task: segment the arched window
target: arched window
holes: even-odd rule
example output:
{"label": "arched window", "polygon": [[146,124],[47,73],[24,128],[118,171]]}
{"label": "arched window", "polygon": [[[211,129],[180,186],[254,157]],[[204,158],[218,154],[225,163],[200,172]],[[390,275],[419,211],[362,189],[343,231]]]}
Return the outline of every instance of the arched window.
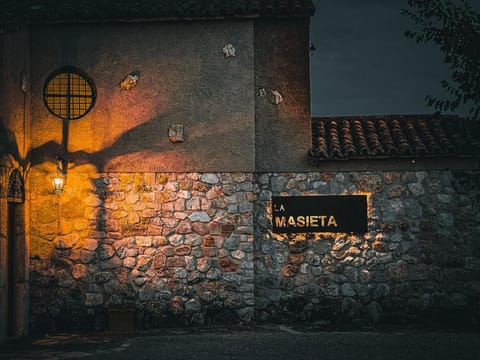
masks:
{"label": "arched window", "polygon": [[14,169],[11,173],[9,179],[7,194],[7,201],[13,203],[23,203],[25,199],[24,180],[18,169]]}

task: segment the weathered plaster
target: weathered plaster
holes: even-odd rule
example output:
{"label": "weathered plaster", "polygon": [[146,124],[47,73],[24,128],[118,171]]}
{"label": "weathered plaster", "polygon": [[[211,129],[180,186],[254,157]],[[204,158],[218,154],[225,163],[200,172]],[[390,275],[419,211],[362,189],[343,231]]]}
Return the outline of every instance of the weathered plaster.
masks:
{"label": "weathered plaster", "polygon": [[[32,113],[36,115],[31,128],[34,165],[54,157],[62,141],[62,121],[49,114],[42,101],[43,84],[50,73],[63,65],[73,65],[82,69],[94,80],[97,90],[96,106],[83,118],[70,122],[68,144],[70,169],[75,172],[75,166],[86,163],[94,165],[98,171],[167,171],[254,170],[254,149],[253,20],[226,21],[208,21],[90,25],[40,25],[32,28],[31,50],[32,66]],[[168,130],[171,124],[184,124],[186,142],[173,144],[168,138]],[[133,72],[139,75],[137,85],[126,92],[119,85],[126,75]],[[237,55],[226,60],[221,49],[229,42],[235,43]]]}
{"label": "weathered plaster", "polygon": [[[255,167],[256,171],[287,171],[304,170],[308,165],[308,153],[310,149],[311,126],[309,76],[309,19],[268,20],[255,21]],[[266,89],[265,97],[259,94],[260,89]],[[282,95],[282,102],[279,96],[275,97],[275,91]]]}

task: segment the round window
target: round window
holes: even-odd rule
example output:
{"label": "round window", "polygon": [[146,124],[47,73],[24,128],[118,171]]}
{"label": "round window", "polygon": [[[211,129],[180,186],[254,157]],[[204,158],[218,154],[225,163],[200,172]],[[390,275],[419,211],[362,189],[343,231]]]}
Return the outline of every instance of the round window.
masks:
{"label": "round window", "polygon": [[44,102],[48,110],[54,115],[62,119],[67,120],[79,119],[88,113],[94,105],[96,98],[95,86],[93,82],[87,75],[77,68],[71,67],[62,67],[48,76],[44,87],[43,96]]}

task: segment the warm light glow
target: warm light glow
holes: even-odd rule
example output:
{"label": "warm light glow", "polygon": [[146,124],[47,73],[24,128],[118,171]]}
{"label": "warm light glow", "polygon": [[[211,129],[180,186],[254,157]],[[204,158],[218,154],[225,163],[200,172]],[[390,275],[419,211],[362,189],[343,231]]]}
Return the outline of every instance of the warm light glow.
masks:
{"label": "warm light glow", "polygon": [[53,192],[57,195],[61,195],[63,193],[64,187],[65,175],[61,173],[56,173],[52,178],[52,188]]}
{"label": "warm light glow", "polygon": [[[304,238],[309,232],[285,233],[276,233],[272,232],[271,236],[278,241],[295,241],[298,239]],[[338,194],[338,196],[347,195],[364,195],[367,199],[367,222],[369,221],[373,210],[372,197],[373,193],[365,191],[352,191],[354,192]],[[352,233],[320,231],[315,232],[321,236],[317,239],[335,238],[345,236],[356,236]],[[312,216],[316,220],[318,225],[327,225],[330,222],[336,221],[334,217],[333,219],[327,216]],[[266,208],[267,216],[273,222],[272,206],[271,201],[269,201]],[[311,196],[331,196],[335,194],[304,193],[303,193],[300,195],[306,197]],[[304,216],[302,219],[295,219],[290,221],[295,221],[295,225],[299,226],[296,221],[301,221],[300,227],[306,224],[306,220]],[[281,217],[280,219],[275,221],[282,221]],[[287,217],[284,221],[288,221]],[[310,222],[313,219],[309,219]]]}

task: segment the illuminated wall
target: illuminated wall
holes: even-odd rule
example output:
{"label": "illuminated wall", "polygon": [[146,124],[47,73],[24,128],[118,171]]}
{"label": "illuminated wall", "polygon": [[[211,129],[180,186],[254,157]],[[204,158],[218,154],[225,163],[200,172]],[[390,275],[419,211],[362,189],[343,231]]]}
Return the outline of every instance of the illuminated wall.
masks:
{"label": "illuminated wall", "polygon": [[[17,217],[18,223],[22,226],[16,230],[23,235],[17,239],[18,249],[15,253],[23,255],[16,261],[15,280],[15,304],[11,305],[8,301],[8,282],[9,276],[8,263],[9,245],[8,229],[9,207],[7,196],[8,182],[13,169],[18,170],[23,178],[28,173],[29,165],[28,161],[30,112],[29,105],[30,97],[28,83],[29,76],[28,31],[19,31],[15,33],[6,33],[0,34],[0,96],[2,100],[0,104],[0,344],[5,340],[8,328],[15,335],[25,335],[28,331],[28,243],[29,239],[26,230],[27,217],[22,213]],[[13,312],[17,315],[13,321],[7,316]],[[28,203],[22,205],[22,212],[28,208]]]}
{"label": "illuminated wall", "polygon": [[49,193],[47,178],[38,177],[33,185],[38,191],[33,200],[31,225],[32,239],[31,257],[32,303],[31,322],[34,331],[94,329],[106,328],[107,310],[113,308],[134,309],[137,315],[137,326],[143,328],[174,325],[251,322],[254,314],[253,283],[254,279],[253,252],[253,175],[242,173],[103,173],[99,174],[70,174],[65,193],[58,197]]}
{"label": "illuminated wall", "polygon": [[[265,174],[259,175],[258,200],[255,205],[255,307],[257,320],[286,322],[308,320],[324,326],[337,324],[358,325],[374,322],[430,324],[445,323],[464,326],[475,325],[480,315],[480,249],[478,245],[480,190],[477,171],[388,171],[384,172],[325,172]],[[360,235],[317,233],[295,234],[275,234],[271,232],[271,209],[269,202],[270,196],[326,195],[354,194],[359,192],[369,194],[368,232]]]}
{"label": "illuminated wall", "polygon": [[[17,42],[26,48],[12,47],[12,52],[25,61],[16,63],[13,57],[2,57],[3,97],[12,101],[2,104],[0,116],[7,145],[4,151],[1,184],[12,168],[19,168],[26,179],[25,240],[30,269],[30,312],[33,332],[107,329],[110,310],[134,311],[137,327],[152,328],[157,326],[312,320],[321,324],[418,321],[425,319],[478,321],[480,254],[477,240],[480,223],[478,171],[367,171],[372,162],[361,162],[362,171],[350,170],[348,161],[341,164],[348,172],[323,171],[309,164],[310,132],[308,58],[308,20],[259,20],[233,20],[114,24],[31,25],[29,38],[2,39],[4,49]],[[368,233],[356,235],[318,233],[274,234],[271,229],[271,197],[289,195],[359,194],[368,194]],[[66,122],[51,115],[43,102],[43,86],[50,73],[67,64],[84,70],[95,82],[97,97],[94,108],[83,118]],[[65,186],[62,195],[53,194],[50,184],[57,154],[64,155],[67,165]],[[171,125],[184,125],[184,142],[172,142],[168,135]],[[5,198],[0,196],[0,237],[5,239]],[[119,84],[131,73],[138,75],[137,85],[125,91]],[[227,57],[222,49],[232,43],[236,55]],[[0,253],[2,269],[6,266],[3,246]]]}
{"label": "illuminated wall", "polygon": [[[35,185],[40,191],[33,201],[31,226],[32,328],[37,331],[98,330],[106,328],[109,309],[134,309],[139,328],[226,323],[314,321],[321,325],[388,323],[449,323],[471,325],[478,317],[480,254],[476,238],[480,221],[478,214],[480,187],[476,178],[479,172],[423,171],[403,172],[275,173],[129,173],[75,174],[69,177],[65,193],[58,197],[49,193],[46,179],[39,178]],[[271,231],[271,196],[369,194],[368,233],[355,235],[324,233],[276,234]]]}
{"label": "illuminated wall", "polygon": [[[254,169],[254,86],[253,20],[228,21],[207,21],[143,23],[116,25],[58,25],[32,27],[31,43],[32,73],[32,141],[32,160],[35,165],[54,159],[63,140],[62,120],[49,113],[42,100],[43,86],[49,74],[64,65],[72,65],[81,69],[89,75],[96,84],[97,98],[94,108],[83,118],[71,121],[68,126],[68,142],[69,164],[72,171],[89,171],[75,167],[84,164],[93,165],[97,171],[246,171]],[[171,125],[183,125],[186,140],[182,143],[172,143],[167,134]],[[137,85],[129,90],[122,90],[120,83],[131,73],[139,74]],[[224,57],[223,48],[228,44],[233,44],[236,50],[234,57]]]}
{"label": "illuminated wall", "polygon": [[[253,171],[303,167],[308,163],[305,155],[309,144],[290,145],[283,158],[283,168],[278,161],[277,147],[286,138],[302,140],[309,135],[308,58],[308,19],[263,22],[247,19],[230,21],[200,21],[115,24],[44,24],[29,26],[29,39],[23,42],[31,65],[25,84],[28,101],[23,109],[24,118],[11,120],[17,126],[23,122],[25,127],[12,132],[26,134],[22,147],[28,168],[27,185],[28,189],[27,230],[30,239],[31,299],[31,323],[35,331],[104,328],[108,310],[115,307],[136,309],[139,327],[151,327],[171,323],[250,322],[254,315],[253,268],[253,216],[254,188]],[[44,87],[50,74],[68,64],[82,70],[95,82],[96,104],[85,117],[68,121],[57,118],[47,110],[43,100]],[[53,194],[50,185],[57,154],[64,156],[67,165],[65,189],[61,197]],[[172,125],[182,125],[184,130],[184,142],[172,142],[168,132]],[[121,87],[121,82],[131,73],[139,77],[136,85],[128,90]],[[224,47],[235,50],[235,55],[224,53]]]}

